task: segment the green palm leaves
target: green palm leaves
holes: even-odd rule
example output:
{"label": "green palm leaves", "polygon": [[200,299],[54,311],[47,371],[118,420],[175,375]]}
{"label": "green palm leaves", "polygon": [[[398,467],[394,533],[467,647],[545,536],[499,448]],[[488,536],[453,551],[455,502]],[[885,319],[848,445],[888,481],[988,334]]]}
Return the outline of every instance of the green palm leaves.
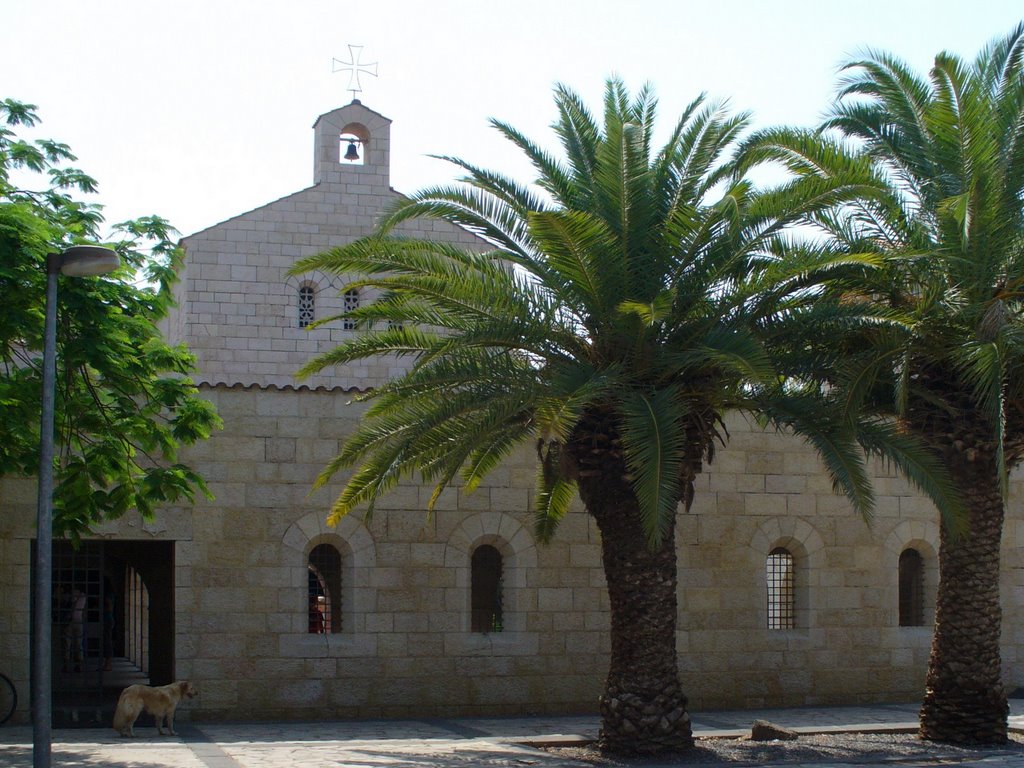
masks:
{"label": "green palm leaves", "polygon": [[[800,351],[830,322],[842,322],[843,309],[815,301],[821,281],[844,270],[869,268],[875,257],[801,246],[785,235],[787,226],[850,195],[849,187],[818,179],[779,193],[758,195],[729,157],[748,120],[699,98],[689,105],[661,149],[652,147],[656,101],[647,88],[632,99],[620,81],[607,83],[602,123],[596,121],[575,93],[561,86],[556,91],[561,158],[550,154],[503,122],[493,125],[531,159],[539,177],[531,187],[455,159],[466,174],[460,185],[427,189],[402,202],[385,217],[380,234],[296,263],[294,274],[315,269],[356,276],[352,285],[376,290],[378,300],[345,316],[362,322],[364,333],[306,365],[303,374],[385,353],[406,356],[409,370],[365,396],[373,402],[357,431],[319,479],[323,485],[342,467],[357,466],[332,510],[335,517],[374,500],[404,477],[417,473],[435,485],[433,498],[459,474],[469,490],[520,442],[537,441],[540,460],[536,506],[538,534],[549,537],[575,497],[575,487],[589,472],[619,476],[638,502],[648,541],[657,545],[670,529],[678,503],[692,499],[692,481],[721,438],[721,417],[728,409],[745,409],[832,446],[825,457],[836,481],[865,513],[871,506],[857,420],[806,407],[785,407],[788,398],[814,399],[816,363]],[[479,254],[432,241],[403,239],[393,234],[403,221],[422,216],[442,219],[481,236]],[[596,471],[580,453],[600,442],[606,462]],[[402,322],[402,328],[383,329],[384,319]]]}
{"label": "green palm leaves", "polygon": [[921,715],[921,737],[956,742],[1004,743],[1007,736],[1007,707],[1000,662],[999,556],[1008,471],[1024,457],[1021,300],[1022,254],[1024,247],[1024,24],[985,49],[971,64],[949,54],[937,55],[928,80],[920,79],[894,58],[874,53],[852,64],[826,128],[837,129],[854,143],[854,162],[868,164],[881,180],[854,212],[840,210],[833,221],[847,220],[857,226],[828,229],[841,243],[849,230],[888,254],[886,267],[866,276],[861,288],[897,320],[887,334],[863,337],[859,356],[875,361],[865,368],[865,398],[890,399],[906,430],[927,442],[969,496],[969,523],[958,537],[943,531],[934,636]]}
{"label": "green palm leaves", "polygon": [[[781,160],[797,177],[793,184],[833,182],[859,186],[857,200],[819,213],[813,220],[839,248],[885,254],[884,268],[865,272],[857,292],[874,298],[888,320],[869,340],[869,347],[853,365],[862,393],[883,384],[901,415],[915,402],[940,402],[951,414],[976,410],[986,419],[1005,487],[1007,459],[1021,459],[1020,429],[1008,430],[1008,418],[1022,423],[1012,404],[1020,400],[1021,378],[1017,375],[1024,350],[1019,319],[1024,259],[1024,25],[984,50],[971,65],[950,54],[939,54],[927,80],[919,78],[900,61],[880,52],[847,64],[836,104],[823,126],[825,137],[798,131],[764,131],[750,143],[748,160]],[[1004,439],[1014,431],[1014,445],[1008,454]]]}

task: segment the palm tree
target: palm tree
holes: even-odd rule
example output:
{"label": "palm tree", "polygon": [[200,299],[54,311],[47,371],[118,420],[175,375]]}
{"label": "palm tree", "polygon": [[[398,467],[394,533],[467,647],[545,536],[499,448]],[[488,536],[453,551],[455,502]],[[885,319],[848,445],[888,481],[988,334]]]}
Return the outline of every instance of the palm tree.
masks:
{"label": "palm tree", "polygon": [[[836,419],[824,397],[784,378],[809,362],[779,342],[844,313],[839,304],[813,301],[813,286],[835,271],[872,260],[795,247],[780,235],[786,224],[816,206],[834,203],[843,190],[815,180],[782,196],[755,196],[748,181],[734,177],[726,156],[748,121],[698,97],[688,106],[660,151],[651,150],[656,101],[646,87],[632,100],[622,83],[611,79],[606,88],[603,125],[598,125],[574,91],[556,88],[557,123],[564,159],[558,159],[503,122],[492,123],[530,158],[539,175],[535,188],[449,157],[467,173],[462,184],[423,190],[386,215],[380,234],[296,263],[294,274],[315,269],[363,276],[348,286],[379,290],[379,300],[345,314],[367,332],[308,363],[301,374],[387,353],[412,356],[410,371],[370,393],[368,414],[318,480],[322,486],[342,467],[356,466],[332,509],[335,518],[374,500],[404,478],[417,472],[439,492],[459,474],[468,493],[519,444],[535,444],[539,460],[535,531],[549,539],[577,493],[600,530],[611,613],[611,659],[601,708],[601,746],[618,753],[650,753],[689,747],[693,740],[676,658],[677,580],[675,526],[678,507],[692,502],[695,479],[726,435],[722,420],[727,410],[742,409],[805,435],[818,447],[836,483],[866,512],[872,500],[857,439],[872,452],[890,448],[896,460],[927,483],[927,465],[913,464],[912,451],[887,424]],[[402,222],[421,215],[447,220],[479,234],[492,250],[476,253],[439,243],[401,239],[389,233]]]}
{"label": "palm tree", "polygon": [[865,272],[860,294],[888,317],[873,333],[850,340],[847,384],[854,397],[892,408],[902,426],[925,442],[945,466],[970,506],[964,531],[942,525],[935,629],[920,723],[922,738],[961,743],[1004,743],[1007,738],[1007,697],[1001,682],[999,562],[1008,473],[1024,456],[1024,330],[1021,320],[1024,255],[1024,31],[1024,24],[986,48],[969,64],[946,52],[938,55],[926,81],[889,54],[872,52],[846,65],[836,101],[819,135],[797,131],[768,131],[750,140],[747,161],[782,160],[803,183],[810,177],[861,186],[861,200],[810,219],[830,234],[833,244],[852,253],[885,253],[886,267]]}

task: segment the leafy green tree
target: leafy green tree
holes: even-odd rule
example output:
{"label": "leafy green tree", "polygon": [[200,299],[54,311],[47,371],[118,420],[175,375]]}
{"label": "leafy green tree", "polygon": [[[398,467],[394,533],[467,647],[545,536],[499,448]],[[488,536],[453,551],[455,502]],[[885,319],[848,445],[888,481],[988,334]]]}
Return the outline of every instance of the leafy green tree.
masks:
{"label": "leafy green tree", "polygon": [[752,140],[748,156],[752,162],[772,158],[786,163],[803,185],[810,178],[861,186],[861,199],[813,219],[840,250],[887,255],[884,267],[865,272],[857,294],[886,318],[870,333],[848,337],[844,387],[852,398],[893,411],[903,428],[926,443],[945,466],[970,506],[966,529],[961,535],[945,524],[941,534],[936,622],[920,724],[921,737],[940,741],[999,743],[1007,741],[1007,697],[1001,681],[999,567],[1008,471],[1024,458],[1024,324],[1021,317],[1024,276],[1024,24],[986,48],[970,64],[949,53],[939,53],[926,80],[891,55],[874,51],[846,65],[838,96],[821,134],[789,130],[767,131]]}
{"label": "leafy green tree", "polygon": [[[724,415],[735,408],[806,436],[819,449],[837,485],[866,513],[872,501],[859,442],[871,452],[886,451],[928,483],[927,466],[913,465],[913,449],[883,421],[841,418],[829,398],[794,377],[813,362],[790,350],[845,320],[841,304],[815,301],[813,287],[828,275],[871,261],[797,247],[781,234],[790,220],[843,197],[845,190],[813,180],[782,197],[755,195],[748,180],[733,177],[728,153],[748,121],[700,98],[689,104],[660,151],[652,147],[656,101],[646,87],[632,100],[621,81],[607,83],[603,124],[598,124],[575,93],[561,86],[555,92],[563,160],[555,157],[503,122],[493,125],[527,155],[539,174],[535,188],[449,157],[467,173],[463,184],[427,189],[402,202],[386,217],[380,234],[296,263],[294,274],[315,269],[362,276],[351,285],[379,290],[379,299],[347,314],[367,331],[304,366],[304,374],[382,354],[411,355],[410,371],[370,393],[367,416],[318,480],[322,486],[341,468],[356,465],[332,510],[335,518],[375,499],[414,472],[435,485],[434,499],[459,474],[468,493],[519,444],[535,444],[539,460],[535,530],[547,540],[578,494],[600,530],[611,612],[611,659],[601,706],[601,747],[619,753],[649,753],[688,747],[692,740],[686,697],[681,689],[676,655],[677,585],[675,526],[680,504],[690,507],[695,479],[725,439]],[[493,249],[479,254],[441,243],[403,239],[389,234],[401,222],[420,216],[442,218],[479,234]],[[949,490],[930,485],[939,498]]]}
{"label": "leafy green tree", "polygon": [[[133,508],[150,519],[157,504],[192,498],[196,489],[207,492],[201,477],[175,459],[176,448],[205,438],[221,423],[211,405],[201,398],[188,376],[195,361],[184,347],[165,344],[156,326],[172,304],[171,288],[180,254],[171,239],[175,232],[159,217],[146,217],[114,226],[111,246],[117,250],[123,266],[107,279],[63,279],[58,292],[58,353],[56,385],[54,523],[56,533],[77,537],[101,520],[118,517]],[[95,180],[67,164],[76,160],[66,145],[50,140],[21,138],[15,129],[31,129],[38,121],[33,105],[0,100],[0,342],[0,475],[33,475],[38,471],[41,394],[41,357],[46,287],[45,256],[74,244],[99,241],[102,218],[99,205],[75,200],[74,192],[95,193]],[[42,177],[41,189],[29,188]]]}

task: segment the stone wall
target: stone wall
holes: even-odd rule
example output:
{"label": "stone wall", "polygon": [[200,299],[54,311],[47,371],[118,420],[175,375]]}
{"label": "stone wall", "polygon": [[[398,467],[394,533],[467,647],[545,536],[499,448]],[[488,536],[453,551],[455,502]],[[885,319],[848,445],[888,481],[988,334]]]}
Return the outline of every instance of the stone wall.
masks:
{"label": "stone wall", "polygon": [[[164,509],[153,524],[128,517],[97,532],[101,538],[175,541],[175,675],[196,680],[202,695],[191,711],[195,720],[459,715],[594,711],[608,661],[608,620],[598,532],[579,508],[567,517],[552,545],[538,545],[531,532],[532,456],[524,449],[470,495],[455,487],[444,491],[432,516],[424,514],[430,489],[407,483],[382,500],[369,525],[353,514],[333,530],[323,523],[340,483],[310,494],[313,481],[362,412],[343,391],[205,387],[225,420],[225,429],[183,457],[204,473],[216,498],[189,509]],[[870,526],[852,513],[846,501],[834,495],[812,452],[795,439],[753,428],[737,416],[728,420],[732,440],[698,482],[696,502],[678,521],[680,670],[693,709],[910,700],[920,697],[930,639],[930,627],[897,627],[897,560],[902,549],[912,545],[925,557],[929,598],[934,599],[938,529],[933,509],[899,479],[878,468],[878,511]],[[0,529],[0,667],[28,691],[28,564],[34,517],[34,482],[3,481]],[[330,635],[307,634],[307,554],[318,543],[332,543],[343,555],[342,633]],[[1017,651],[1022,639],[1020,483],[1014,480],[1005,540],[1003,597],[1006,680],[1012,690],[1023,678]],[[504,555],[504,631],[484,634],[469,631],[469,565],[472,549],[490,543]],[[767,630],[765,556],[781,544],[796,558],[796,629]]]}

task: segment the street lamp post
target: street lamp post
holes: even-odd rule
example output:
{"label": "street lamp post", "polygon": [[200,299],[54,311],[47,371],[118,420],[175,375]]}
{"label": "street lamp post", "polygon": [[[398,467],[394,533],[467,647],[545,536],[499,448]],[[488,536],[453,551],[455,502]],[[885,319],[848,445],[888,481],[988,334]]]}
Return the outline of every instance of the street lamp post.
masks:
{"label": "street lamp post", "polygon": [[46,259],[47,281],[45,309],[40,446],[37,511],[37,538],[34,580],[33,644],[31,678],[33,738],[33,768],[49,768],[51,763],[51,721],[52,639],[51,635],[52,571],[52,514],[56,348],[57,274],[79,277],[106,274],[117,268],[120,258],[112,249],[97,246],[72,246],[59,253],[49,254]]}

